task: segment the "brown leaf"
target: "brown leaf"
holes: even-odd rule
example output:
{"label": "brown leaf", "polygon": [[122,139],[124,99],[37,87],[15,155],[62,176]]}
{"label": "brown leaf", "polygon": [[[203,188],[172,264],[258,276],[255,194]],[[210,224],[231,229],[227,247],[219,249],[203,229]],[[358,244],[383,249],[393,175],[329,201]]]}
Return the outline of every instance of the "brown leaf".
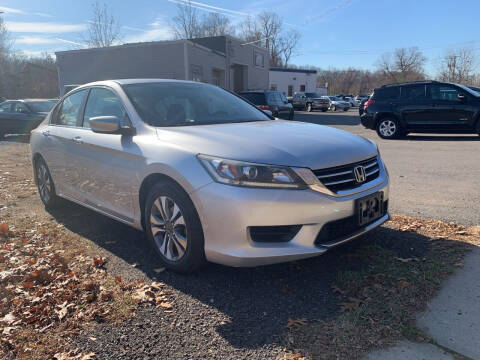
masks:
{"label": "brown leaf", "polygon": [[347,291],[341,289],[336,285],[332,285],[331,287],[333,292],[335,293],[338,292],[338,293],[343,295],[347,293]]}
{"label": "brown leaf", "polygon": [[340,308],[341,312],[346,312],[354,310],[358,308],[362,301],[359,299],[351,297],[349,297],[349,302],[344,302],[340,303]]}
{"label": "brown leaf", "polygon": [[93,260],[94,266],[98,268],[104,267],[103,266],[105,263],[105,259],[101,257],[98,258],[94,257]]}
{"label": "brown leaf", "polygon": [[34,287],[35,285],[33,281],[28,281],[30,282],[22,282],[22,286],[27,289],[30,289]]}
{"label": "brown leaf", "polygon": [[294,328],[300,326],[306,325],[308,321],[307,320],[306,318],[302,318],[298,319],[288,319],[287,324],[287,328]]}
{"label": "brown leaf", "polygon": [[122,277],[120,276],[115,276],[115,281],[119,283],[122,282]]}
{"label": "brown leaf", "polygon": [[9,232],[9,228],[7,223],[4,223],[0,224],[0,235],[4,235],[8,233]]}
{"label": "brown leaf", "polygon": [[172,309],[173,307],[171,303],[167,302],[161,302],[158,306],[167,310]]}

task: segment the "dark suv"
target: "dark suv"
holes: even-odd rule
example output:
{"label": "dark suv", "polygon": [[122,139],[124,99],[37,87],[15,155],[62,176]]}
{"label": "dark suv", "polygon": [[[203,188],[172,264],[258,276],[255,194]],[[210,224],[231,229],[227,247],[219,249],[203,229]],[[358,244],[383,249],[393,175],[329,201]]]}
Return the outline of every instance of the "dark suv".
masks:
{"label": "dark suv", "polygon": [[258,91],[248,91],[240,92],[239,95],[255,105],[258,108],[262,110],[267,110],[271,111],[273,116],[284,119],[291,120],[294,118],[294,110],[292,104],[290,104],[284,94],[279,91],[260,90]]}
{"label": "dark suv", "polygon": [[395,138],[406,135],[410,132],[425,133],[480,133],[480,93],[462,85],[432,81],[417,82],[388,85],[375,89],[372,96],[364,105],[364,112],[361,117],[361,123],[367,128],[376,130],[379,136],[386,139]]}

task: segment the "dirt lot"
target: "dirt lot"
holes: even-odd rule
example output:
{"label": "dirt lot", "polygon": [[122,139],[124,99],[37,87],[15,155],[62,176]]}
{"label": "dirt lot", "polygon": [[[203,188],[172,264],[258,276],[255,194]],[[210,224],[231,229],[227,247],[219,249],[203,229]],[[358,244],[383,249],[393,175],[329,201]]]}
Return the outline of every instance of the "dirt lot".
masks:
{"label": "dirt lot", "polygon": [[[55,304],[56,314],[48,323],[53,325],[46,330],[44,324],[10,324],[2,336],[2,350],[5,358],[44,359],[57,355],[57,359],[91,358],[106,359],[186,359],[190,358],[269,359],[309,358],[328,359],[356,359],[370,349],[403,337],[426,340],[413,324],[412,317],[438,289],[441,280],[461,264],[463,254],[478,236],[477,229],[398,216],[391,222],[360,239],[317,258],[299,262],[249,269],[236,269],[211,264],[203,272],[190,276],[183,276],[163,270],[147,244],[142,233],[66,201],[56,211],[46,212],[39,199],[33,181],[27,143],[24,138],[16,137],[0,142],[0,223],[7,223],[10,231],[0,236],[0,274],[9,270],[13,260],[9,254],[15,246],[19,249],[15,261],[26,253],[24,247],[30,241],[50,240],[52,248],[66,259],[74,259],[64,266],[77,267],[79,282],[94,279],[101,285],[97,300],[78,303],[75,297],[68,298],[73,305],[62,318],[62,303]],[[115,285],[140,280],[160,287],[170,308],[157,301],[154,305],[132,305],[120,291],[128,286]],[[18,280],[25,287],[14,297],[34,296],[33,291],[41,292],[48,284],[34,280],[30,289],[29,274]],[[0,299],[0,318],[7,322],[11,311],[19,318],[23,310],[11,306],[7,295]],[[107,288],[110,281],[113,300],[103,299],[102,286]],[[18,336],[27,328],[34,332],[36,345],[26,335]],[[83,322],[75,319],[83,312],[93,314]],[[101,314],[89,312],[94,303]],[[68,347],[82,351],[67,354]],[[75,260],[79,256],[86,260],[84,264]],[[39,343],[43,344],[40,350],[33,350]]]}

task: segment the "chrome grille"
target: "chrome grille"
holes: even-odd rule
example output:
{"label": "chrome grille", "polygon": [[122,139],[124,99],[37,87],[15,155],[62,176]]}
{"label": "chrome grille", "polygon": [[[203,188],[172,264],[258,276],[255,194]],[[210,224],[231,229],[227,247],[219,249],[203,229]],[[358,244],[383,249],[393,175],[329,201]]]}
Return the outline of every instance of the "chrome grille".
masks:
{"label": "chrome grille", "polygon": [[[379,175],[380,170],[377,157],[375,157],[359,162],[325,169],[315,170],[313,171],[322,184],[332,192],[336,192],[344,190],[350,190],[360,186],[377,178]],[[362,166],[365,168],[366,180],[360,183],[356,180],[354,173],[354,168],[358,166]]]}

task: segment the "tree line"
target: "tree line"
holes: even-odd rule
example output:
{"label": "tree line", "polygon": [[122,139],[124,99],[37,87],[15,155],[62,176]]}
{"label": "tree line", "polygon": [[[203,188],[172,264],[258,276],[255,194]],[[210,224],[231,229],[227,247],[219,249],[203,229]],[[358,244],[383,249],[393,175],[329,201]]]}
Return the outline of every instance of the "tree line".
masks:
{"label": "tree line", "polygon": [[[232,20],[223,14],[212,12],[201,14],[189,0],[177,5],[177,11],[170,21],[172,39],[185,39],[211,36],[230,35],[239,38],[244,42],[264,47],[269,51],[271,67],[298,67],[291,61],[298,53],[302,34],[295,28],[284,23],[283,18],[273,11],[264,11],[256,15]],[[385,84],[421,80],[428,78],[425,67],[428,60],[417,46],[397,49],[381,55],[370,71],[351,67],[344,69],[332,67],[325,69],[314,66],[303,66],[302,68],[317,70],[318,76],[317,85],[327,86],[329,94],[368,94],[375,88]],[[12,50],[13,40],[0,15],[0,98],[54,97],[58,96],[58,80],[55,59],[47,54],[35,57],[28,57]],[[470,85],[480,85],[480,80],[475,53],[472,48],[466,47],[447,51],[438,61],[435,79]],[[83,40],[86,47],[95,48],[122,44],[121,26],[106,4],[95,1],[92,5],[92,16]]]}

